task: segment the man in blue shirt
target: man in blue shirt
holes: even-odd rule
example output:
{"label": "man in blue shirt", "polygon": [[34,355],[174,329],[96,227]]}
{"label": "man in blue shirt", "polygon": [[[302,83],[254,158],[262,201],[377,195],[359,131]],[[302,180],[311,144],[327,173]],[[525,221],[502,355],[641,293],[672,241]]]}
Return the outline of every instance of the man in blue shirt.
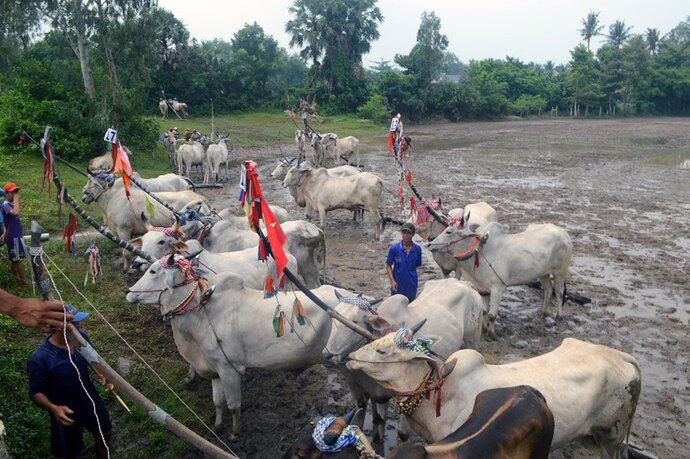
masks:
{"label": "man in blue shirt", "polygon": [[[108,456],[106,447],[99,431],[99,424],[107,445],[111,436],[111,424],[108,412],[89,377],[88,361],[73,346],[66,344],[62,330],[55,329],[29,358],[27,365],[30,398],[37,406],[49,412],[51,416],[51,454],[56,457],[80,457],[84,445],[82,434],[84,427],[93,434],[95,455],[100,459]],[[72,306],[67,305],[69,314],[74,316],[72,323],[79,328],[78,323],[86,317],[87,313],[79,312]],[[94,409],[91,400],[96,404],[97,418],[94,414]],[[88,341],[86,334],[80,330],[81,335]],[[78,374],[72,363],[78,368]]]}
{"label": "man in blue shirt", "polygon": [[413,224],[408,222],[402,226],[402,240],[390,247],[386,262],[386,269],[391,285],[391,295],[396,294],[401,294],[406,296],[410,302],[414,300],[417,294],[418,278],[416,269],[422,264],[422,252],[420,246],[411,242],[415,232],[415,228]]}

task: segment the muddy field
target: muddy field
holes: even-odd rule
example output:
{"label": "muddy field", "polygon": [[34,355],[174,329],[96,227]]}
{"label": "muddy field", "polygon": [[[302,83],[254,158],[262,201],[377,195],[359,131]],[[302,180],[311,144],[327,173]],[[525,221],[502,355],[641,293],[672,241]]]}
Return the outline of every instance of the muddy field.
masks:
{"label": "muddy field", "polygon": [[[497,341],[483,341],[478,348],[489,362],[501,363],[524,359],[550,351],[568,336],[614,347],[633,354],[642,365],[643,387],[630,441],[661,457],[685,457],[690,436],[689,334],[690,270],[690,170],[679,169],[680,161],[690,158],[690,119],[638,119],[609,121],[543,121],[407,126],[415,144],[409,164],[414,184],[425,197],[442,196],[445,210],[482,200],[492,205],[509,232],[519,232],[531,223],[553,223],[565,227],[573,239],[573,258],[568,278],[569,290],[593,299],[588,308],[568,301],[563,319],[556,323],[554,310],[546,320],[538,319],[542,292],[524,287],[510,287],[504,295],[496,325]],[[230,445],[242,457],[279,457],[296,437],[312,430],[310,423],[326,415],[345,412],[352,406],[341,376],[323,368],[313,368],[299,375],[250,371],[243,380],[242,439]],[[353,224],[350,212],[338,211],[329,214],[327,225],[327,277],[376,298],[389,295],[384,266],[388,246],[399,239],[399,228],[391,224],[376,242],[369,219]],[[218,208],[236,205],[237,188],[235,176],[241,159],[251,158],[258,161],[262,186],[269,203],[284,206],[301,219],[305,212],[296,207],[287,190],[267,177],[280,153],[278,147],[233,152],[231,182],[223,190],[204,190]],[[385,215],[400,219],[395,170],[383,136],[363,139],[362,161],[366,169],[384,178]],[[579,458],[600,457],[597,448],[583,441],[554,452],[551,457]],[[422,242],[425,257],[419,283],[442,276]],[[389,421],[385,452],[395,445],[394,423]],[[283,153],[296,155],[295,145],[282,146]],[[209,390],[208,383],[199,383],[197,390]],[[404,191],[408,204],[410,191]]]}

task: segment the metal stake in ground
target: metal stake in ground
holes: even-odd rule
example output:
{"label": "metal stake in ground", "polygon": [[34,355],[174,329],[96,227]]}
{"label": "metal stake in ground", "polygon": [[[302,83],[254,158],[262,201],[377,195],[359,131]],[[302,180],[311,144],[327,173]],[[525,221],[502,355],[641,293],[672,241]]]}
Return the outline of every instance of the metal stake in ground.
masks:
{"label": "metal stake in ground", "polygon": [[[118,390],[132,401],[152,418],[163,425],[180,438],[211,457],[220,458],[238,458],[224,451],[198,435],[177,421],[147,398],[131,385],[106,363],[92,346],[86,342],[77,329],[68,324],[68,338],[71,344],[81,353],[83,357],[110,381]],[[45,278],[43,261],[40,255],[41,251],[40,238],[43,229],[37,222],[31,221],[31,256],[32,266],[43,298],[47,300],[54,300],[51,287]]]}

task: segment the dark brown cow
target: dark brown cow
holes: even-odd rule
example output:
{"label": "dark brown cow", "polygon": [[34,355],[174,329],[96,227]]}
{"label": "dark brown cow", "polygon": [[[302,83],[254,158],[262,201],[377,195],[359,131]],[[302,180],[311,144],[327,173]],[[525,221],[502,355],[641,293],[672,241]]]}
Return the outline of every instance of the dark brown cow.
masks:
{"label": "dark brown cow", "polygon": [[425,446],[420,442],[408,442],[394,449],[386,458],[392,459],[405,458],[497,458],[530,459],[547,458],[550,450],[554,429],[554,418],[541,393],[530,386],[515,386],[515,387],[486,390],[477,395],[472,413],[465,423],[449,436],[434,444]]}
{"label": "dark brown cow", "polygon": [[[456,458],[471,459],[478,458],[547,459],[550,450],[554,429],[554,418],[541,393],[530,386],[517,386],[513,387],[485,390],[477,395],[473,410],[466,422],[450,435],[436,443],[426,446],[420,442],[409,442],[397,447],[388,455],[386,459]],[[282,458],[297,459],[356,458],[360,457],[351,446],[339,453],[323,453],[317,449],[310,435],[299,439]]]}

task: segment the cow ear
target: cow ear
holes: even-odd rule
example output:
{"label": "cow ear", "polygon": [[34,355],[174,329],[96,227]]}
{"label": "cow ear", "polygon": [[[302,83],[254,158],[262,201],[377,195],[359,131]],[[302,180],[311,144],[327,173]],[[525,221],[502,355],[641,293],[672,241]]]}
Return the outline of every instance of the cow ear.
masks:
{"label": "cow ear", "polygon": [[392,326],[390,323],[381,317],[372,315],[366,319],[367,327],[374,335],[378,338],[385,336],[390,330]]}
{"label": "cow ear", "polygon": [[434,359],[429,362],[432,367],[435,371],[439,378],[442,379],[448,376],[454,369],[457,363],[457,359],[453,359],[446,362],[445,363],[438,359]]}
{"label": "cow ear", "polygon": [[135,247],[141,249],[143,242],[141,237],[137,238],[136,238],[129,241],[130,244]]}
{"label": "cow ear", "polygon": [[175,241],[177,242],[173,242],[172,246],[175,252],[175,253],[179,253],[188,251],[188,247],[185,242],[181,241]]}

